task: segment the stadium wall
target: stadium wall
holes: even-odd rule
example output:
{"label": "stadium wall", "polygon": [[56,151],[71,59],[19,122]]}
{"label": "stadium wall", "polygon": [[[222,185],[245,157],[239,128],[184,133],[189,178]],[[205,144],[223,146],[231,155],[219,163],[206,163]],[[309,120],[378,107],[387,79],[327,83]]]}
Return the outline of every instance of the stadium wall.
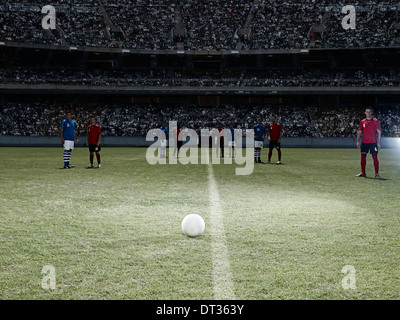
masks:
{"label": "stadium wall", "polygon": [[[282,148],[354,148],[356,145],[356,138],[283,138],[281,144]],[[59,137],[14,136],[0,136],[0,147],[61,147],[61,142]],[[102,146],[107,147],[147,147],[154,143],[154,141],[146,141],[146,137],[117,137],[109,136],[102,138]],[[382,137],[382,148],[400,148],[400,138],[394,138]],[[85,146],[86,137],[79,137],[80,143],[77,147],[81,146],[81,147]],[[268,147],[268,143],[266,140],[263,147]],[[243,139],[243,147],[245,144],[245,139]]]}

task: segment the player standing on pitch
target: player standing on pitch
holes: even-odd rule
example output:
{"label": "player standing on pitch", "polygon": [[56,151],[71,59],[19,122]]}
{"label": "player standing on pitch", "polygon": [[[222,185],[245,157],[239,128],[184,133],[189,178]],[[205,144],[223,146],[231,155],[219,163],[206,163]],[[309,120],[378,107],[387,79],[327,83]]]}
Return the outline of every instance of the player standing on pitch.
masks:
{"label": "player standing on pitch", "polygon": [[164,120],[160,129],[164,132],[165,136],[165,140],[162,140],[161,143],[160,154],[160,158],[168,158],[166,154],[166,148],[168,147],[169,137],[169,130],[167,126],[165,121]]}
{"label": "player standing on pitch", "polygon": [[366,163],[367,153],[370,152],[372,156],[374,162],[375,174],[375,179],[381,179],[379,172],[378,150],[382,149],[381,148],[381,128],[380,121],[372,117],[373,111],[369,108],[365,109],[366,118],[361,121],[358,133],[357,134],[357,148],[360,149],[360,139],[362,134],[361,153],[361,168],[362,172],[355,177],[366,177]]}
{"label": "player standing on pitch", "polygon": [[254,153],[255,163],[265,163],[261,161],[261,150],[263,147],[264,141],[266,134],[266,129],[262,123],[262,119],[260,118],[257,125],[255,125],[253,129],[254,131]]}
{"label": "player standing on pitch", "polygon": [[229,157],[232,157],[232,150],[234,151],[234,155],[233,155],[236,159],[235,138],[235,131],[233,127],[233,124],[230,124],[230,128],[229,129],[231,133],[231,141],[229,141]]}
{"label": "player standing on pitch", "polygon": [[97,160],[99,169],[101,166],[101,160],[100,153],[99,153],[101,149],[100,145],[101,141],[101,129],[100,127],[97,123],[96,125],[96,121],[95,117],[91,117],[90,120],[90,124],[88,127],[88,135],[86,143],[87,146],[89,146],[90,158],[90,163],[88,167],[89,168],[93,168],[94,152],[96,153]]}
{"label": "player standing on pitch", "polygon": [[[220,142],[221,158],[224,158],[224,144],[223,125],[221,124],[220,123],[218,129],[217,127]],[[218,149],[217,147],[216,152],[217,158],[218,156]]]}
{"label": "player standing on pitch", "polygon": [[277,123],[275,115],[271,117],[271,122],[272,122],[269,127],[269,138],[268,136],[269,143],[269,147],[268,162],[266,163],[270,163],[272,155],[273,149],[276,148],[278,153],[278,160],[277,164],[281,164],[281,149],[280,144],[282,136],[282,126],[278,123]]}
{"label": "player standing on pitch", "polygon": [[74,149],[74,141],[76,140],[77,143],[79,143],[79,140],[77,136],[76,129],[76,125],[74,121],[72,120],[72,116],[71,112],[67,112],[66,117],[62,122],[60,127],[61,131],[61,141],[64,148],[63,158],[64,160],[64,169],[69,169],[74,167],[70,165],[71,154],[73,149]]}

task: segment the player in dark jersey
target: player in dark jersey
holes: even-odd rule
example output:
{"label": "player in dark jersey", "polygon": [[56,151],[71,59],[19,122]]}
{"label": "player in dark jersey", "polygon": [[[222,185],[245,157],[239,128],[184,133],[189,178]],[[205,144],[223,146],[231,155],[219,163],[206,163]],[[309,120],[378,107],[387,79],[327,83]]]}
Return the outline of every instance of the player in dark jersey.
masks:
{"label": "player in dark jersey", "polygon": [[233,156],[236,157],[235,140],[235,130],[232,123],[231,125],[230,123],[230,127],[229,129],[231,133],[231,141],[229,141],[229,157],[232,157],[232,150],[234,151]]}
{"label": "player in dark jersey", "polygon": [[[220,124],[217,130],[218,130],[219,138],[220,142],[221,158],[225,157],[224,156],[224,135],[220,133],[224,132],[222,131],[224,130],[222,124]],[[217,158],[218,156],[218,148],[217,150]]]}
{"label": "player in dark jersey", "polygon": [[100,145],[101,141],[101,130],[100,125],[96,124],[96,120],[94,117],[90,118],[90,124],[88,128],[88,135],[86,143],[87,146],[89,146],[90,158],[90,163],[88,167],[89,168],[93,168],[94,153],[96,153],[96,156],[98,164],[98,168],[102,167],[101,166],[101,160],[100,153],[99,153],[101,149]]}
{"label": "player in dark jersey", "polygon": [[[375,179],[381,179],[379,172],[378,150],[382,149],[381,148],[381,128],[380,121],[372,117],[373,111],[368,108],[365,110],[366,118],[361,121],[360,124],[359,130],[357,134],[357,148],[361,150],[361,173],[355,176],[358,177],[366,177],[366,163],[367,153],[370,152],[372,156],[374,164],[375,172]],[[360,139],[362,135],[361,146],[360,145]]]}
{"label": "player in dark jersey", "polygon": [[278,153],[278,160],[277,164],[281,164],[281,149],[280,145],[282,136],[282,126],[278,123],[277,123],[275,115],[271,117],[271,122],[272,122],[269,127],[269,138],[268,136],[269,144],[269,150],[268,159],[267,163],[270,163],[272,155],[273,149],[276,148]]}
{"label": "player in dark jersey", "polygon": [[265,163],[261,161],[261,150],[263,147],[264,140],[266,135],[266,129],[264,125],[262,124],[262,120],[261,118],[258,120],[258,124],[253,127],[254,133],[254,155],[255,163]]}
{"label": "player in dark jersey", "polygon": [[71,112],[67,112],[66,117],[67,118],[62,121],[61,127],[60,125],[61,137],[61,141],[63,145],[64,149],[63,157],[64,161],[64,169],[69,169],[73,167],[70,163],[71,155],[73,148],[74,150],[74,145],[75,139],[78,144],[79,140],[77,136],[76,129],[76,125],[74,121],[72,120],[72,116]]}

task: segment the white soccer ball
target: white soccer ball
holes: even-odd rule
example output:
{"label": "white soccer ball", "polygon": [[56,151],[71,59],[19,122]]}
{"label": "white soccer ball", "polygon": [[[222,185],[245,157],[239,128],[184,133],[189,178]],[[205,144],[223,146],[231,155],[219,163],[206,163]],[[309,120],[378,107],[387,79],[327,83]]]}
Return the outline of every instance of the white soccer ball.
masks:
{"label": "white soccer ball", "polygon": [[205,229],[205,224],[204,220],[200,215],[196,214],[189,214],[183,219],[181,224],[182,230],[187,236],[192,237],[196,237],[202,235]]}

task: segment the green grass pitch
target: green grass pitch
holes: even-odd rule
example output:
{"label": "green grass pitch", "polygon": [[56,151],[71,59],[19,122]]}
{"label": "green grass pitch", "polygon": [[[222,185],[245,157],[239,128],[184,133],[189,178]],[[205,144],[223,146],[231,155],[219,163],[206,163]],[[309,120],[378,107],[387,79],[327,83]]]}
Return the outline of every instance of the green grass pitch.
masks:
{"label": "green grass pitch", "polygon": [[[76,167],[70,170],[62,169],[62,148],[0,148],[0,299],[214,299],[212,242],[216,240],[210,234],[209,165],[149,165],[145,159],[146,148],[103,148],[101,169],[86,169],[89,161],[87,148],[73,150],[71,163]],[[239,299],[398,299],[400,295],[400,216],[399,203],[400,175],[399,150],[382,150],[379,155],[382,180],[354,177],[360,170],[360,155],[357,149],[283,149],[283,165],[258,164],[250,176],[235,176],[234,165],[213,165],[213,173],[218,189],[234,296]],[[207,223],[205,233],[197,238],[186,237],[181,230],[180,221],[189,213],[199,213]],[[55,290],[42,288],[42,267],[54,265],[56,285]],[[341,269],[347,265],[354,266],[356,288],[344,290],[341,282],[346,275]],[[366,174],[373,177],[373,162],[369,154]],[[262,157],[264,161],[268,152],[265,148]],[[272,161],[277,161],[275,149]]]}

